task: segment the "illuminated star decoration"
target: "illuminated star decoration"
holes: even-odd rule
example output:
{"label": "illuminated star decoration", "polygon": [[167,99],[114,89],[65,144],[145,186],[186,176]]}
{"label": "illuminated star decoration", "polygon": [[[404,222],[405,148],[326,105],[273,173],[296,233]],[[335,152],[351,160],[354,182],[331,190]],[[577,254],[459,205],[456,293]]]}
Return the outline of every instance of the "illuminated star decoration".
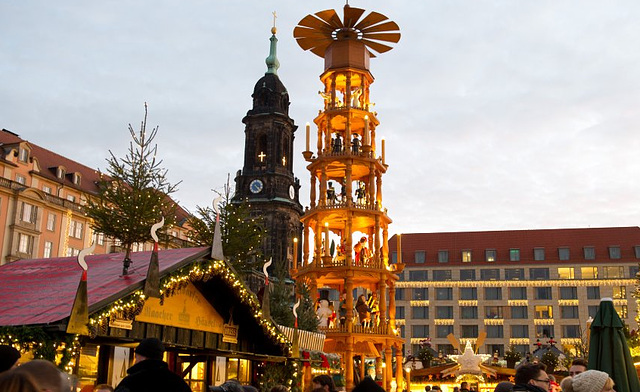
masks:
{"label": "illuminated star decoration", "polygon": [[216,215],[216,220],[214,232],[213,245],[212,243],[211,257],[215,260],[225,260],[222,244],[222,238],[220,224],[220,213],[219,204],[222,199],[222,195],[213,200],[213,209]]}
{"label": "illuminated star decoration", "polygon": [[89,324],[88,307],[87,278],[88,265],[85,260],[85,256],[93,252],[96,245],[94,240],[91,246],[80,251],[77,257],[78,264],[80,265],[83,270],[69,318],[66,332],[76,334],[85,335],[89,335],[88,322]]}
{"label": "illuminated star decoration", "polygon": [[148,297],[153,297],[160,298],[160,284],[159,269],[158,246],[159,239],[157,235],[157,230],[163,226],[165,221],[163,216],[161,221],[153,225],[152,225],[150,233],[154,241],[154,247],[151,256],[144,287],[144,295]]}

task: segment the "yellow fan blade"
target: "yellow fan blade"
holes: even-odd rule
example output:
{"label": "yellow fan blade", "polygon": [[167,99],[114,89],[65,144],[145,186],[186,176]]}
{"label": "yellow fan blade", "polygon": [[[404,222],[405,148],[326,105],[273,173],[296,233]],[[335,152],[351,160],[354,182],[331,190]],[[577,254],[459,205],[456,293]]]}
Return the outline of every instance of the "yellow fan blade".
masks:
{"label": "yellow fan blade", "polygon": [[383,45],[383,44],[372,41],[366,39],[362,39],[362,42],[370,48],[374,50],[379,53],[383,53],[388,51],[392,49],[392,47],[391,46]]}
{"label": "yellow fan blade", "polygon": [[354,26],[365,11],[364,9],[357,8],[346,6],[344,8],[344,26],[350,28]]}
{"label": "yellow fan blade", "polygon": [[363,28],[362,31],[364,33],[375,32],[379,32],[400,31],[399,27],[395,22],[391,21],[387,21],[387,22],[368,27]]}
{"label": "yellow fan blade", "polygon": [[315,13],[316,16],[332,27],[332,29],[337,29],[343,27],[343,23],[338,16],[335,10],[331,9],[329,10],[322,11]]}
{"label": "yellow fan blade", "polygon": [[458,341],[453,334],[454,333],[451,333],[447,335],[447,338],[454,348],[460,351],[460,345]]}
{"label": "yellow fan blade", "polygon": [[399,33],[373,33],[363,32],[363,38],[368,39],[381,41],[385,41],[397,43],[400,39],[401,34]]}
{"label": "yellow fan blade", "polygon": [[389,18],[384,15],[374,11],[375,12],[372,12],[368,15],[361,21],[355,26],[354,26],[356,29],[363,30],[367,27],[374,25],[383,21],[387,20]]}
{"label": "yellow fan blade", "polygon": [[476,341],[475,352],[476,353],[477,353],[484,342],[486,338],[487,334],[486,331],[481,331],[483,332],[480,332],[478,337]]}

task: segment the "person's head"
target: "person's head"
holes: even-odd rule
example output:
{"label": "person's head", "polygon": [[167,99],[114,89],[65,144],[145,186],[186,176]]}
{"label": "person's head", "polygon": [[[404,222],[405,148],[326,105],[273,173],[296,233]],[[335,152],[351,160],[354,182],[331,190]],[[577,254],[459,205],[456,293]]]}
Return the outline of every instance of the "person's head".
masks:
{"label": "person's head", "polygon": [[0,391],[7,392],[40,392],[40,388],[32,376],[27,373],[14,371],[8,371],[0,374]]}
{"label": "person's head", "polygon": [[607,373],[596,370],[587,370],[572,377],[568,377],[562,380],[561,385],[562,390],[568,392],[609,392],[613,391],[614,382]]}
{"label": "person's head", "polygon": [[13,372],[25,373],[31,376],[35,381],[41,391],[54,392],[66,392],[70,391],[70,383],[67,375],[56,367],[51,361],[37,359],[25,363],[18,367]]}
{"label": "person's head", "polygon": [[135,362],[138,363],[144,360],[150,359],[153,360],[162,360],[165,351],[165,347],[159,339],[155,338],[146,338],[141,341],[135,350]]}
{"label": "person's head", "polygon": [[289,392],[289,390],[286,386],[280,384],[273,386],[270,390],[270,392]]}
{"label": "person's head", "polygon": [[107,384],[100,384],[95,386],[93,392],[114,392],[114,388]]}
{"label": "person's head", "polygon": [[234,379],[232,379],[225,381],[222,385],[218,386],[213,386],[209,387],[209,391],[214,392],[245,392],[245,390],[242,385],[238,381]]}
{"label": "person's head", "polygon": [[242,385],[244,392],[258,392],[258,389],[252,385]]}
{"label": "person's head", "polygon": [[16,367],[21,356],[19,351],[13,347],[8,345],[0,345],[0,373],[1,373]]}
{"label": "person's head", "polygon": [[312,384],[314,389],[317,388],[322,388],[327,392],[334,392],[335,390],[335,385],[331,376],[327,375],[318,375],[312,379]]}
{"label": "person's head", "polygon": [[469,387],[468,382],[464,381],[460,383],[460,389],[468,389]]}
{"label": "person's head", "polygon": [[431,390],[431,386],[427,385],[426,385],[424,389],[425,389],[425,392],[430,392]]}
{"label": "person's head", "polygon": [[510,392],[512,391],[514,386],[512,383],[506,381],[498,383],[494,390],[494,392]]}
{"label": "person's head", "polygon": [[519,366],[516,370],[515,379],[515,384],[530,384],[542,389],[545,391],[549,391],[550,380],[546,372],[546,366],[541,363],[528,363]]}
{"label": "person's head", "polygon": [[453,389],[454,392],[459,392],[459,387],[457,386],[456,385]]}
{"label": "person's head", "polygon": [[573,377],[574,376],[581,373],[585,372],[588,368],[586,360],[583,358],[575,358],[572,362],[569,371],[569,375]]}

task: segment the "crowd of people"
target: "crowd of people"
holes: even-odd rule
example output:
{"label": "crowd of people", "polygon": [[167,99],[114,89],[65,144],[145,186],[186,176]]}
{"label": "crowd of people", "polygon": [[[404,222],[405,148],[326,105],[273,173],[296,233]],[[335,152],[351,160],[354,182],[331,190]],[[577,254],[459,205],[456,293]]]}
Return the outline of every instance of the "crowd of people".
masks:
{"label": "crowd of people", "polygon": [[[569,370],[569,375],[558,384],[553,376],[546,373],[546,365],[536,362],[528,362],[516,367],[514,382],[501,382],[495,387],[494,392],[613,392],[614,382],[607,373],[593,369],[588,370],[586,360],[578,358],[573,361]],[[165,348],[161,341],[155,338],[143,339],[136,348],[134,365],[128,369],[127,374],[115,388],[105,384],[97,385],[91,388],[91,392],[191,392],[189,385],[178,375],[170,371],[167,363],[163,361]],[[11,346],[4,345],[0,347],[0,392],[70,392],[72,388],[68,375],[60,370],[50,361],[36,359],[20,364],[20,352]],[[241,385],[237,380],[229,380],[219,386],[211,386],[209,392],[258,392],[255,387],[248,385]],[[328,375],[319,375],[312,379],[311,392],[337,392],[332,377]],[[351,392],[385,392],[371,377],[365,377]],[[471,392],[468,382],[462,382],[459,387],[454,387],[454,392]],[[275,385],[269,392],[288,392],[288,388],[283,385]],[[441,390],[436,386],[426,386],[425,392]]]}

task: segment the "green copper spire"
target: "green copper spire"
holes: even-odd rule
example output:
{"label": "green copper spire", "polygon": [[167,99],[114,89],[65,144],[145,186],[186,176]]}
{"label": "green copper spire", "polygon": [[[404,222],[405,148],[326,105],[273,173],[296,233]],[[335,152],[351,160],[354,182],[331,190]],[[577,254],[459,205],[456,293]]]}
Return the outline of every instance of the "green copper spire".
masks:
{"label": "green copper spire", "polygon": [[276,55],[277,47],[277,39],[275,35],[277,30],[276,31],[275,23],[276,15],[275,11],[273,12],[274,18],[274,25],[271,30],[272,34],[270,41],[270,52],[268,56],[265,61],[268,68],[266,74],[272,74],[277,75],[277,70],[280,65]]}

